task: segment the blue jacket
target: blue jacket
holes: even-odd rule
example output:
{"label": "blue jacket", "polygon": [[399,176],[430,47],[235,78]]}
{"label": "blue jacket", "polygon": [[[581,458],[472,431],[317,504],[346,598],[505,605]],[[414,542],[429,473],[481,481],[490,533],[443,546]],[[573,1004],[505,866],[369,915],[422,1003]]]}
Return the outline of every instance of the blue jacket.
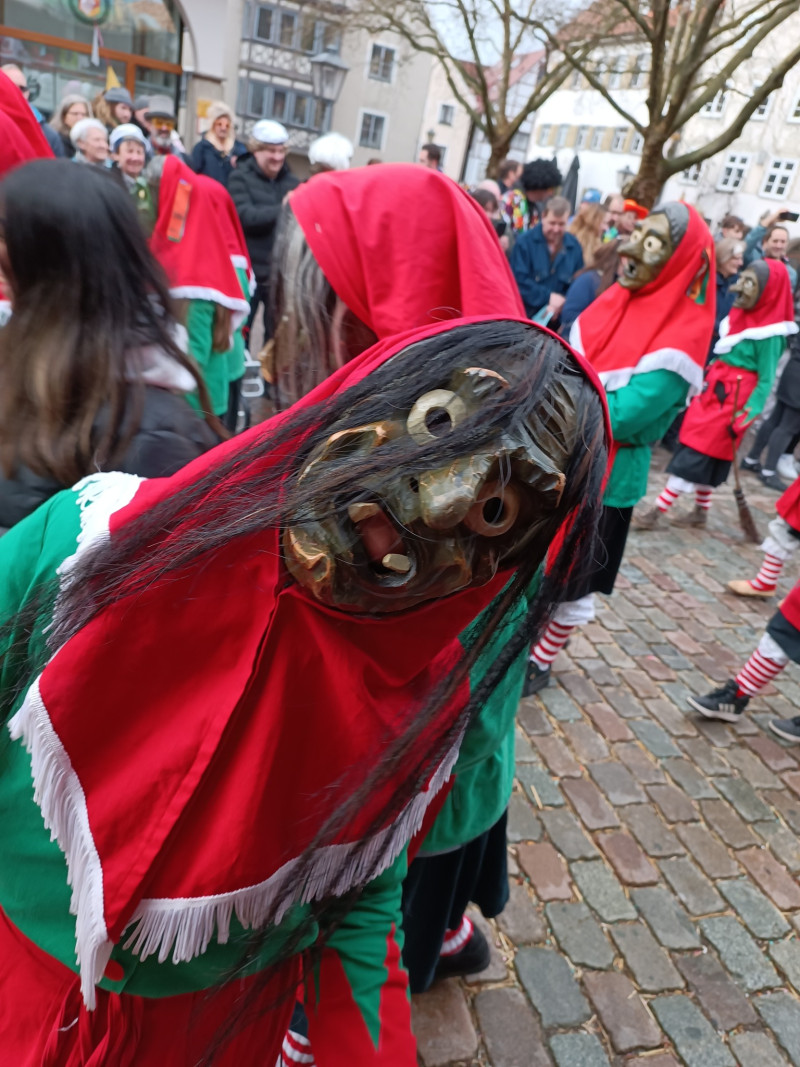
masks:
{"label": "blue jacket", "polygon": [[547,304],[552,293],[565,295],[575,274],[584,265],[581,247],[576,237],[568,233],[564,234],[561,248],[552,261],[543,232],[541,222],[532,229],[520,235],[515,242],[509,261],[527,314],[532,317]]}
{"label": "blue jacket", "polygon": [[600,282],[600,274],[594,269],[581,274],[571,283],[566,296],[566,300],[561,312],[560,318],[561,326],[559,331],[562,337],[568,338],[570,329],[573,323],[577,318],[596,298]]}
{"label": "blue jacket", "polygon": [[247,155],[247,148],[243,142],[235,140],[231,153],[226,155],[219,151],[205,136],[195,145],[191,155],[190,164],[192,168],[196,173],[205,175],[214,179],[227,187],[229,177],[233,168],[232,158]]}

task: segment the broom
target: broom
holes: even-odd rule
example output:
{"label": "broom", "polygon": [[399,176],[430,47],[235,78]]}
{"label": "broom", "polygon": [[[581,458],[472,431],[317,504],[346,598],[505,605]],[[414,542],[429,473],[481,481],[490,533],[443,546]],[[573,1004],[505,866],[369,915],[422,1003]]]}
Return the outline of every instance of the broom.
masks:
{"label": "broom", "polygon": [[738,450],[736,446],[736,433],[734,429],[734,424],[737,414],[741,379],[739,375],[737,378],[731,422],[729,429],[733,440],[733,465],[735,484],[733,492],[737,507],[740,526],[747,540],[755,544],[760,544],[762,539],[759,535],[755,522],[742,489],[740,480],[738,456]]}

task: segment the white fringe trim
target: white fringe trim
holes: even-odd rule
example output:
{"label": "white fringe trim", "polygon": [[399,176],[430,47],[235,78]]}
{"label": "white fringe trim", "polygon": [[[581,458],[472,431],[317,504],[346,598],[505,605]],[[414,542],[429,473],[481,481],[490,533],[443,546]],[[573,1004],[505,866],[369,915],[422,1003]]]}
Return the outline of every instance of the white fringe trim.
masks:
{"label": "white fringe trim", "polygon": [[140,901],[126,929],[127,939],[123,945],[143,960],[155,954],[161,964],[172,954],[173,963],[186,962],[205,952],[215,933],[218,944],[226,944],[230,935],[230,923],[233,913],[245,929],[257,929],[271,922],[279,924],[291,907],[333,895],[340,896],[372,877],[376,877],[389,867],[421,826],[428,806],[449,777],[455,764],[464,735],[463,731],[434,774],[428,788],[409,803],[393,824],[375,835],[365,847],[359,843],[328,846],[318,849],[312,860],[304,884],[298,884],[299,858],[289,861],[263,882],[223,894],[192,898],[151,898]]}
{"label": "white fringe trim", "polygon": [[13,740],[22,740],[30,754],[35,800],[41,810],[44,822],[66,857],[68,872],[67,882],[72,888],[70,911],[76,918],[76,955],[81,977],[81,991],[87,1009],[92,1010],[96,1007],[95,985],[101,980],[114,945],[109,939],[104,918],[103,880],[101,863],[92,837],[84,793],[79,779],[72,767],[68,756],[52,726],[41,696],[38,679],[30,688],[21,708],[7,724]]}
{"label": "white fringe trim", "polygon": [[77,495],[77,504],[80,510],[80,528],[75,552],[63,560],[55,572],[59,578],[59,590],[51,622],[44,630],[45,634],[58,622],[59,606],[63,596],[73,580],[73,572],[80,558],[95,545],[110,540],[110,517],[132,501],[144,479],[138,476],[120,472],[101,472],[85,477],[72,488]]}
{"label": "white fringe trim", "polygon": [[793,321],[781,321],[756,327],[747,328],[736,334],[728,334],[729,327],[729,319],[726,315],[720,326],[720,336],[714,348],[714,354],[724,354],[729,352],[740,342],[744,340],[758,340],[778,336],[788,336],[798,332],[798,325]]}
{"label": "white fringe trim", "polygon": [[[409,803],[393,825],[376,834],[364,848],[358,843],[323,847],[314,855],[304,885],[297,882],[300,859],[291,860],[263,882],[226,893],[196,898],[154,898],[142,900],[127,925],[125,945],[143,960],[153,954],[163,964],[171,952],[174,963],[186,962],[205,952],[215,932],[217,943],[227,944],[233,913],[244,928],[259,928],[270,922],[280,923],[290,907],[332,895],[341,895],[386,870],[421,826],[427,807],[448,778],[457,759],[464,730],[434,774],[428,788]],[[70,910],[76,917],[76,953],[84,1002],[90,1011],[96,1006],[95,986],[102,977],[113,948],[105,921],[102,864],[92,836],[83,788],[50,721],[37,680],[8,726],[12,739],[22,740],[31,756],[34,795],[47,827],[65,855],[72,894]]]}
{"label": "white fringe trim", "polygon": [[200,286],[177,286],[170,289],[170,294],[176,299],[209,301],[220,305],[233,312],[231,323],[231,346],[233,342],[232,336],[236,331],[247,319],[250,313],[250,304],[243,296],[237,297],[230,297],[220,291]]}

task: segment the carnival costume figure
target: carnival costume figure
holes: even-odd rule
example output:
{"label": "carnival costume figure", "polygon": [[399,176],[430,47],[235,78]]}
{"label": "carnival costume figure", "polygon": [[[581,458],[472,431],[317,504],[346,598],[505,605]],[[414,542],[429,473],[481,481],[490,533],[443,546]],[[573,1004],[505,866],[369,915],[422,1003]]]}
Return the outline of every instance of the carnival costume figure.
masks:
{"label": "carnival costume figure", "polygon": [[695,493],[695,508],[679,521],[681,525],[705,527],[714,489],[726,480],[743,435],[761,412],[770,392],[779,360],[785,348],[787,335],[797,332],[788,274],[784,264],[777,260],[758,260],[747,266],[733,287],[737,296],[730,314],[721,326],[720,338],[714,348],[716,358],[709,368],[703,392],[691,402],[681,427],[678,446],[667,467],[670,478],[655,504],[637,523],[639,529],[652,529],[682,493]]}
{"label": "carnival costume figure", "polygon": [[[210,452],[168,480],[100,474],[55,497],[0,541],[3,733],[0,781],[0,938],[7,963],[0,981],[0,1045],[15,1064],[189,1065],[213,1053],[215,1063],[275,1062],[302,974],[319,1067],[355,1063],[411,1067],[415,1062],[405,978],[399,965],[402,934],[390,921],[398,913],[405,847],[451,774],[469,720],[492,696],[558,599],[573,561],[590,552],[608,433],[593,375],[558,341],[531,324],[481,313],[468,319],[453,319],[392,333],[327,376],[283,414]],[[374,334],[392,318],[393,290],[379,287]],[[340,244],[341,220],[320,218],[313,225],[334,251]],[[562,545],[534,594],[536,573],[559,530]],[[275,364],[292,377],[276,343]]]}
{"label": "carnival costume figure", "polygon": [[599,562],[590,581],[572,585],[543,637],[532,650],[526,692],[533,693],[549,683],[551,664],[575,628],[595,617],[594,592],[611,593],[621,564],[634,505],[645,495],[652,448],[684,407],[687,397],[699,392],[714,322],[714,245],[709,229],[694,208],[683,203],[668,203],[637,222],[631,238],[618,249],[626,264],[621,278],[581,314],[573,326],[569,340],[576,351],[585,355],[606,389],[614,441],[613,461],[604,495]]}

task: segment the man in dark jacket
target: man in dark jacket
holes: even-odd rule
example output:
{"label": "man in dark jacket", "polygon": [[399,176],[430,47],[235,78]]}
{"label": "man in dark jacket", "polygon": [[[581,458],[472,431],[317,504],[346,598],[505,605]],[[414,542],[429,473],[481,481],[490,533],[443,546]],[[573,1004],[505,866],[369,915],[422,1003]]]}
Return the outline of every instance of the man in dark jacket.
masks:
{"label": "man in dark jacket", "polygon": [[511,254],[510,264],[527,313],[532,318],[540,312],[549,313],[548,321],[552,324],[557,321],[564,303],[567,290],[577,271],[583,268],[583,253],[577,238],[565,231],[571,206],[564,197],[553,197],[546,203],[541,222],[518,237]]}
{"label": "man in dark jacket", "polygon": [[234,202],[244,233],[257,284],[251,305],[251,314],[246,328],[249,345],[249,333],[261,304],[265,304],[265,339],[272,335],[272,325],[269,321],[268,285],[276,227],[284,197],[300,183],[286,165],[288,133],[284,126],[274,120],[261,120],[254,125],[248,145],[250,154],[242,158],[229,178],[228,190]]}

